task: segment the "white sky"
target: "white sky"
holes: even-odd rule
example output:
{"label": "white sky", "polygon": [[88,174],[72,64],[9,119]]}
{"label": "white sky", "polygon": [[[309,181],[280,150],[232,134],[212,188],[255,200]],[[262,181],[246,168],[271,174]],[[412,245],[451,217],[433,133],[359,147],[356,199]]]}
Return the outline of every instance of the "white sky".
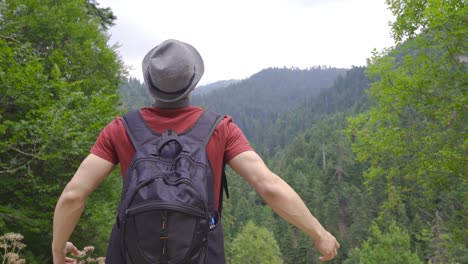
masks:
{"label": "white sky", "polygon": [[305,68],[321,65],[346,68],[364,65],[374,49],[380,50],[393,45],[390,33],[389,21],[393,19],[383,0],[98,0],[100,7],[110,7],[117,17],[116,25],[110,29],[111,43],[120,45],[119,52],[126,65],[132,67],[130,75],[142,80],[141,62],[146,53],[165,39],[174,38],[191,44],[200,52],[205,64],[205,73],[199,84],[205,84],[221,80],[236,79],[245,79],[267,67],[292,67]]}

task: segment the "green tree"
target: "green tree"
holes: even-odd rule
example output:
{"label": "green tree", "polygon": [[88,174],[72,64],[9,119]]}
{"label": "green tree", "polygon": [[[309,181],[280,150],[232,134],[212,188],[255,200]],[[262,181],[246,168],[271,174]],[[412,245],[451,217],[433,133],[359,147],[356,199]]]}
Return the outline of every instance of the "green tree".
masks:
{"label": "green tree", "polygon": [[358,160],[369,166],[365,174],[366,183],[376,194],[385,193],[383,212],[389,219],[394,219],[411,228],[410,233],[427,259],[431,259],[434,253],[430,248],[439,240],[426,237],[437,213],[444,220],[447,235],[453,239],[450,245],[445,244],[439,246],[448,246],[449,250],[440,251],[436,254],[446,254],[443,258],[461,262],[457,252],[461,251],[466,253],[467,221],[466,206],[468,202],[466,194],[467,185],[466,174],[467,133],[466,128],[468,112],[467,104],[468,92],[467,86],[468,74],[466,61],[468,49],[466,40],[468,36],[468,11],[465,1],[421,0],[386,0],[396,19],[392,26],[397,48],[375,53],[371,60],[368,72],[372,80],[370,95],[374,104],[368,112],[351,119],[350,133],[354,139],[354,147]]}
{"label": "green tree", "polygon": [[257,226],[251,221],[249,221],[238,234],[231,244],[231,248],[228,254],[229,263],[234,264],[271,264],[282,263],[281,254],[279,247],[272,233],[266,228]]}
{"label": "green tree", "polygon": [[[393,221],[386,232],[382,232],[375,223],[371,228],[372,236],[365,241],[360,248],[355,250],[355,258],[359,259],[359,263],[366,264],[378,264],[382,263],[389,264],[398,264],[402,263],[415,264],[423,263],[415,253],[411,252],[410,247],[410,236],[405,232]],[[354,263],[349,261],[345,263]]]}
{"label": "green tree", "polygon": [[[103,27],[106,23],[89,9],[93,4],[83,0],[60,1],[18,0],[0,1],[0,120],[0,178],[0,195],[2,202],[0,206],[0,231],[21,233],[25,238],[26,250],[33,252],[37,259],[48,259],[50,247],[53,209],[61,191],[88,152],[100,130],[117,114],[118,90],[124,68],[115,50],[107,45],[108,37]],[[114,214],[111,196],[118,192],[117,180],[109,180],[101,187],[102,192],[91,197],[89,215],[85,215],[81,223],[89,232],[83,232],[76,241],[79,246],[83,243],[93,243],[98,249],[105,250],[108,230]],[[34,263],[34,259],[27,262]]]}

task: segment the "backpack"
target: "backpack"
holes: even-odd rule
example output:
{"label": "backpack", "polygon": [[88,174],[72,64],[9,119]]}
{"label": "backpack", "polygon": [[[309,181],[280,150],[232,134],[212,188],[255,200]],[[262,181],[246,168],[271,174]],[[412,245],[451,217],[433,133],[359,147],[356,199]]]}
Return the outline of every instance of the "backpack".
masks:
{"label": "backpack", "polygon": [[191,129],[179,135],[170,129],[162,134],[155,133],[147,126],[138,110],[133,110],[122,116],[123,123],[136,151],[131,163],[125,175],[117,217],[111,235],[105,263],[116,264],[188,264],[225,263],[220,211],[222,200],[222,189],[227,187],[223,168],[219,210],[215,210],[213,174],[206,150],[208,140],[223,117],[211,111],[204,111]]}

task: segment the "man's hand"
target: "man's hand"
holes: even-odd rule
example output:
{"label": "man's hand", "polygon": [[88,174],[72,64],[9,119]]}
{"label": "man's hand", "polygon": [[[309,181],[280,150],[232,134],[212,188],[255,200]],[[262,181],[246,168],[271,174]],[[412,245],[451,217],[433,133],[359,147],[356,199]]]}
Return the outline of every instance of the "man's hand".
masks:
{"label": "man's hand", "polygon": [[78,260],[71,258],[65,256],[69,253],[71,253],[74,255],[78,255],[79,253],[77,248],[70,242],[66,242],[65,248],[61,250],[53,250],[53,263],[56,264],[76,264]]}
{"label": "man's hand", "polygon": [[340,246],[338,242],[334,236],[329,233],[329,232],[325,231],[325,232],[319,239],[315,240],[314,239],[314,244],[317,249],[320,253],[321,255],[319,259],[321,261],[328,261],[333,259],[337,254],[337,252]]}

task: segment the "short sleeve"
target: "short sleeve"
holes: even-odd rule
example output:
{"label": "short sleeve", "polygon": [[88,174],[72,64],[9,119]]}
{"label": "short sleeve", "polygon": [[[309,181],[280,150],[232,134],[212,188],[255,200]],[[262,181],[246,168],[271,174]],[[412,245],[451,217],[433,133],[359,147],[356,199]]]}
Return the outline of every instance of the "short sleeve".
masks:
{"label": "short sleeve", "polygon": [[115,119],[105,127],[100,133],[94,145],[90,150],[91,153],[100,157],[114,164],[118,164],[119,162],[116,150],[112,140],[112,136],[118,128],[118,123],[117,119]]}
{"label": "short sleeve", "polygon": [[243,152],[248,151],[254,150],[253,149],[242,131],[232,120],[232,117],[226,116],[222,122],[226,122],[225,129],[226,136],[224,160],[224,163],[228,163],[236,156]]}

